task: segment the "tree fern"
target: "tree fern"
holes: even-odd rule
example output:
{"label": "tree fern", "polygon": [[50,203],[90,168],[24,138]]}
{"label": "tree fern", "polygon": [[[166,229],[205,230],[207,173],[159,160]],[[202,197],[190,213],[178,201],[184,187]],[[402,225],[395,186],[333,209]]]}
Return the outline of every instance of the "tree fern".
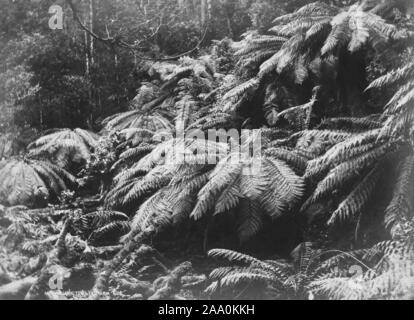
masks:
{"label": "tree fern", "polygon": [[73,130],[67,129],[61,129],[46,135],[38,139],[29,145],[29,154],[33,157],[47,157],[61,167],[66,167],[71,163],[86,163],[90,158],[92,152],[97,145],[98,139],[97,135],[89,131],[77,128]]}
{"label": "tree fern", "polygon": [[[187,57],[180,59],[180,64],[174,67],[161,77],[164,82],[158,90],[151,91],[150,97],[149,101],[141,98],[143,87],[148,88],[145,84],[139,89],[140,93],[133,102],[132,106],[133,110],[113,115],[102,121],[106,131],[112,132],[132,128],[146,129],[155,132],[163,131],[169,133],[173,131],[173,127],[171,121],[174,116],[178,116],[185,123],[188,116],[198,109],[201,96],[213,90],[214,84],[214,67],[211,62],[204,59],[194,59]],[[161,72],[158,69],[162,67],[154,63],[152,72]],[[190,107],[192,112],[188,113]]]}
{"label": "tree fern", "polygon": [[289,69],[297,72],[296,81],[301,84],[311,71],[304,67],[319,58],[327,59],[331,54],[336,55],[343,49],[352,53],[357,51],[369,43],[374,47],[396,36],[397,30],[393,25],[389,24],[377,14],[384,14],[382,10],[368,8],[363,4],[358,3],[349,7],[341,8],[321,2],[316,2],[304,6],[295,12],[275,19],[274,26],[269,31],[279,36],[288,37],[279,51],[275,53],[261,65],[259,76],[263,77],[273,71],[280,73]]}
{"label": "tree fern", "polygon": [[51,163],[45,161],[26,159],[12,159],[3,162],[0,166],[1,185],[0,186],[1,202],[10,205],[14,205],[25,204],[31,206],[45,205],[44,201],[57,196],[62,191],[76,184],[76,179],[70,174],[63,169]]}
{"label": "tree fern", "polygon": [[[128,169],[121,172],[115,177],[116,185],[107,195],[107,205],[123,205],[139,203],[147,196],[154,195],[143,203],[137,212],[134,227],[143,228],[139,224],[149,222],[152,215],[166,218],[169,222],[175,216],[199,219],[204,216],[224,213],[249,203],[247,207],[241,209],[240,220],[240,238],[244,240],[249,236],[254,235],[262,224],[262,214],[267,214],[276,218],[297,204],[303,193],[303,183],[301,179],[283,160],[289,161],[283,153],[273,153],[263,159],[245,159],[239,154],[231,154],[220,160],[216,166],[206,163],[206,155],[216,158],[220,149],[226,153],[228,145],[210,142],[197,145],[197,150],[202,153],[198,155],[192,155],[193,146],[196,141],[184,141],[183,152],[190,151],[183,164],[173,162],[177,150],[173,146],[181,140],[173,139],[157,146],[153,151]],[[193,161],[200,155],[204,161],[199,164]],[[255,169],[255,165],[259,165],[257,171],[254,175],[249,174],[250,170]],[[179,208],[183,208],[184,214],[179,214]],[[302,157],[296,154],[296,159]],[[168,205],[164,202],[170,199]],[[164,200],[160,201],[161,194]],[[155,212],[151,213],[152,208]]]}

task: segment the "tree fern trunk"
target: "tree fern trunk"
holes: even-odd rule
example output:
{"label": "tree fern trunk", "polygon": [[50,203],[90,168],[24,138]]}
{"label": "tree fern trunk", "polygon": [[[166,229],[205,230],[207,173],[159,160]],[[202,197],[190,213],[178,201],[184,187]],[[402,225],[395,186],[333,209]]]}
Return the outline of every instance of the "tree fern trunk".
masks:
{"label": "tree fern trunk", "polygon": [[338,81],[339,93],[339,97],[343,112],[348,115],[355,117],[363,116],[367,114],[366,103],[366,99],[364,91],[368,84],[366,80],[366,67],[363,53],[357,53],[353,54],[343,53],[339,60]]}
{"label": "tree fern trunk", "polygon": [[84,31],[84,39],[85,57],[85,74],[88,78],[89,77],[90,71],[90,64],[88,52],[88,36],[86,31]]}

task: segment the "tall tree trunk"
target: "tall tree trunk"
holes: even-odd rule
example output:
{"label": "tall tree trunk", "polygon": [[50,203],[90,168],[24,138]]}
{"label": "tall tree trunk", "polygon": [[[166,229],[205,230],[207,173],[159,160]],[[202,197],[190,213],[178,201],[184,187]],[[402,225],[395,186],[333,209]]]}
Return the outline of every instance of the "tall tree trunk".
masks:
{"label": "tall tree trunk", "polygon": [[[92,32],[93,30],[94,12],[94,0],[89,0],[89,28]],[[94,63],[94,39],[91,35],[89,40],[90,42],[89,55],[90,53],[90,62],[92,66]]]}
{"label": "tall tree trunk", "polygon": [[209,20],[211,19],[212,9],[212,0],[206,0],[207,2],[207,19]]}
{"label": "tall tree trunk", "polygon": [[206,19],[207,4],[206,1],[208,0],[201,0],[201,4],[200,9],[201,10],[200,15],[200,22],[201,26],[205,25]]}
{"label": "tall tree trunk", "polygon": [[[88,125],[91,126],[93,122],[93,112],[96,108],[96,104],[93,100],[93,87],[91,81],[91,69],[94,63],[94,38],[90,34],[85,31],[85,71],[86,77],[88,81],[88,98],[89,104],[92,109],[90,116],[87,120]],[[85,25],[87,25],[89,29],[93,32],[94,9],[94,0],[88,0],[88,12],[85,19]]]}
{"label": "tall tree trunk", "polygon": [[86,31],[84,31],[84,39],[85,57],[85,74],[88,78],[90,74],[90,63],[88,51],[88,35]]}

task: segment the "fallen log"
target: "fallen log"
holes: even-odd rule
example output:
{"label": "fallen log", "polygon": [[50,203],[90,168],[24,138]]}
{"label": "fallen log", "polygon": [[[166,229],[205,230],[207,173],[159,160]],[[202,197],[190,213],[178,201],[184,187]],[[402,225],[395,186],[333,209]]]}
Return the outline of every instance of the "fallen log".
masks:
{"label": "fallen log", "polygon": [[187,276],[184,276],[181,278],[182,288],[195,288],[202,287],[204,286],[207,279],[208,278],[204,275],[191,275]]}
{"label": "fallen log", "polygon": [[45,265],[40,272],[40,275],[30,288],[24,300],[32,300],[47,299],[45,293],[50,290],[49,285],[49,280],[53,274],[52,275],[51,268],[56,265],[59,265],[60,260],[66,252],[66,248],[65,241],[67,235],[71,224],[71,217],[68,215],[62,229],[60,233],[56,244],[56,248],[52,250],[48,257],[47,261]]}
{"label": "fallen log", "polygon": [[0,287],[0,300],[23,300],[29,290],[36,281],[36,277],[28,277],[23,279],[12,282],[11,282]]}

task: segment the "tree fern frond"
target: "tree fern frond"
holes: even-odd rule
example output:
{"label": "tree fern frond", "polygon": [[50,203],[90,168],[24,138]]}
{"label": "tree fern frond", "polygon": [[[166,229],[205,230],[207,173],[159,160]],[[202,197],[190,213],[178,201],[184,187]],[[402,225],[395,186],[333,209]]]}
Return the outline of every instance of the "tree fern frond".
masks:
{"label": "tree fern frond", "polygon": [[145,114],[142,110],[139,109],[117,114],[109,118],[105,119],[103,123],[109,131],[121,131],[130,128],[144,128],[148,130],[156,132],[159,131],[164,130],[168,132],[172,130],[173,128],[169,120],[159,113],[154,112],[150,115]]}
{"label": "tree fern frond", "polygon": [[332,17],[328,16],[312,16],[302,17],[282,25],[277,25],[273,27],[268,31],[275,33],[282,36],[292,36],[297,33],[306,30],[308,30],[316,24],[321,23],[325,23],[330,21]]}
{"label": "tree fern frond", "polygon": [[288,208],[294,206],[303,194],[303,181],[282,161],[275,159],[264,159],[264,164],[262,164],[266,173],[269,177],[273,177],[267,190],[258,198],[265,209],[271,217],[278,217]]}
{"label": "tree fern frond", "polygon": [[266,155],[279,159],[285,162],[293,168],[297,170],[299,172],[304,172],[307,166],[308,158],[307,158],[294,150],[290,150],[282,148],[270,148],[265,151]]}
{"label": "tree fern frond", "polygon": [[316,201],[321,198],[342,186],[356,177],[365,169],[369,167],[378,161],[388,152],[394,147],[394,143],[388,143],[379,146],[357,157],[342,163],[331,170],[327,176],[319,183],[312,197],[312,202]]}
{"label": "tree fern frond", "polygon": [[360,300],[364,296],[363,291],[364,290],[363,286],[359,284],[359,279],[352,279],[344,277],[336,277],[332,278],[316,280],[310,285],[310,290],[318,293],[322,295],[324,294],[327,295],[333,299],[340,300]]}
{"label": "tree fern frond", "polygon": [[171,224],[171,209],[170,205],[166,199],[168,199],[168,195],[169,189],[162,189],[156,193],[147,200],[141,205],[139,209],[136,213],[133,219],[131,224],[132,230],[143,230],[149,226],[166,225]]}
{"label": "tree fern frond", "polygon": [[322,172],[334,163],[340,163],[367,152],[381,145],[381,141],[377,141],[378,135],[381,129],[375,129],[370,131],[355,135],[343,141],[336,144],[331,148],[322,156],[314,160],[310,161],[308,165],[306,177],[310,177],[316,173]]}
{"label": "tree fern frond", "polygon": [[323,129],[324,130],[344,130],[348,132],[359,132],[369,130],[377,129],[381,127],[381,122],[373,120],[369,118],[364,118],[342,117],[337,118],[332,118],[324,119],[318,127],[319,130]]}
{"label": "tree fern frond", "polygon": [[343,45],[349,40],[351,36],[349,26],[350,16],[348,12],[342,12],[333,18],[331,22],[332,30],[321,49],[321,54],[326,55],[332,52],[339,46]]}
{"label": "tree fern frond", "polygon": [[402,163],[401,167],[398,174],[396,185],[395,185],[392,199],[385,211],[385,224],[387,228],[392,230],[392,228],[402,220],[402,217],[409,217],[413,215],[414,203],[413,204],[414,185],[413,181],[414,175],[414,156],[412,155],[406,157]]}
{"label": "tree fern frond", "polygon": [[414,74],[414,62],[411,62],[406,65],[386,74],[386,75],[383,76],[375,80],[368,86],[366,90],[368,90],[374,88],[380,88],[386,86],[390,86],[396,83],[405,79],[411,78]]}
{"label": "tree fern frond", "polygon": [[275,54],[275,50],[269,50],[262,50],[258,52],[255,52],[243,57],[238,63],[238,67],[240,70],[244,70],[250,68],[250,67],[255,68],[262,64],[265,61],[270,58]]}
{"label": "tree fern frond", "polygon": [[257,88],[259,84],[259,80],[257,78],[253,78],[237,86],[228,92],[223,96],[223,100],[225,100],[229,99],[234,102],[240,99],[242,95],[243,95],[247,92],[254,92]]}
{"label": "tree fern frond", "polygon": [[260,206],[256,201],[241,199],[240,214],[240,218],[241,222],[238,228],[238,233],[240,241],[243,242],[249,239],[260,231],[263,226],[262,210]]}
{"label": "tree fern frond", "polygon": [[172,176],[167,166],[157,166],[147,174],[141,179],[136,182],[125,196],[122,202],[124,205],[135,202],[146,194],[151,191],[157,190],[166,185],[170,182]]}
{"label": "tree fern frond", "polygon": [[365,19],[370,18],[365,15],[362,11],[358,11],[357,13],[352,16],[349,22],[352,32],[351,39],[348,45],[348,50],[351,52],[355,52],[361,48],[366,42],[369,38],[370,35],[368,26],[365,25]]}
{"label": "tree fern frond", "polygon": [[287,39],[287,38],[276,36],[261,36],[261,37],[254,39],[250,41],[242,48],[236,52],[235,51],[235,55],[239,56],[243,56],[258,50],[268,50],[271,48],[273,52],[277,51],[277,50]]}
{"label": "tree fern frond", "polygon": [[144,156],[154,150],[155,146],[153,145],[141,145],[139,146],[134,148],[128,149],[120,154],[119,159],[113,166],[113,170],[114,169],[120,165],[118,164],[125,162],[133,160],[138,160],[143,156]]}
{"label": "tree fern frond", "polygon": [[335,224],[338,220],[343,221],[351,218],[361,214],[360,212],[367,202],[371,197],[377,185],[377,183],[381,175],[382,171],[378,165],[371,170],[357,186],[339,206],[337,210],[335,210],[328,222],[329,225]]}
{"label": "tree fern frond", "polygon": [[277,73],[281,73],[290,65],[291,65],[300,52],[299,49],[304,38],[304,35],[299,33],[293,36],[287,41],[283,45],[279,51],[274,54],[271,58],[266,61],[260,66],[260,70],[258,76],[259,79],[263,79],[267,75],[274,71],[277,71]]}
{"label": "tree fern frond", "polygon": [[210,210],[214,208],[216,200],[220,193],[227,187],[236,181],[242,169],[243,164],[241,162],[232,164],[226,163],[229,162],[229,158],[225,158],[220,162],[212,173],[211,172],[210,180],[200,191],[198,197],[198,201],[191,215],[193,217],[196,219],[200,218]]}
{"label": "tree fern frond", "polygon": [[280,24],[288,22],[296,19],[305,18],[311,16],[318,16],[333,15],[339,12],[340,9],[336,7],[320,1],[318,1],[306,5],[297,10],[296,12],[275,18],[273,21],[274,24]]}
{"label": "tree fern frond", "polygon": [[291,124],[298,130],[303,130],[308,129],[309,126],[312,109],[316,101],[317,100],[313,99],[311,101],[305,104],[288,108],[282,111],[278,114],[277,118],[284,118],[288,120],[290,124]]}
{"label": "tree fern frond", "polygon": [[266,284],[266,281],[271,281],[275,278],[271,275],[265,274],[258,272],[250,271],[252,272],[236,272],[238,273],[228,275],[222,278],[221,281],[224,286],[234,286],[242,282],[262,281]]}
{"label": "tree fern frond", "polygon": [[224,259],[231,262],[238,262],[246,264],[254,264],[261,265],[262,261],[251,256],[234,251],[225,249],[213,249],[208,252],[208,256],[214,258],[219,258]]}

